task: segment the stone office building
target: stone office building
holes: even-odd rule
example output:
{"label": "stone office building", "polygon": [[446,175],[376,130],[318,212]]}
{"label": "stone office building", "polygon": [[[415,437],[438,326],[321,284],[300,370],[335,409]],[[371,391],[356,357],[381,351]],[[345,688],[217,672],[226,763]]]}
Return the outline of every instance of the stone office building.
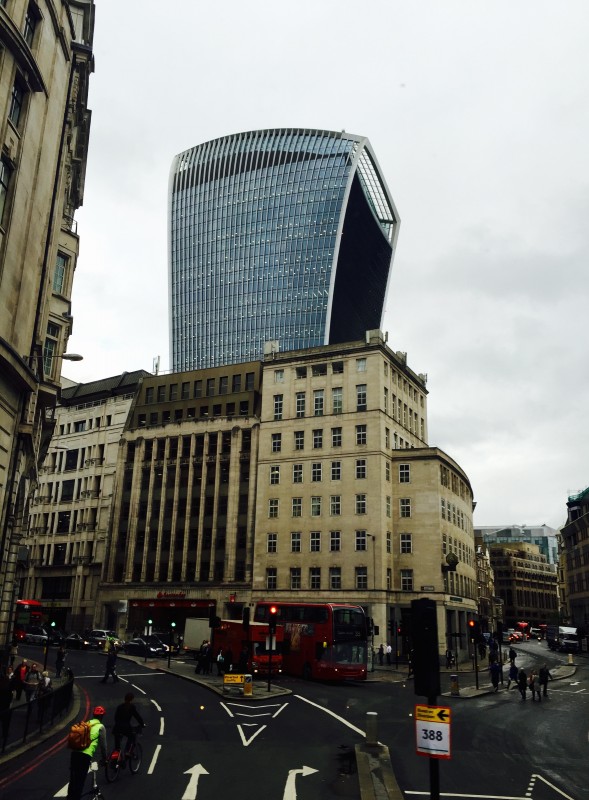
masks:
{"label": "stone office building", "polygon": [[558,599],[556,566],[549,564],[546,557],[540,551],[539,546],[522,542],[509,544],[498,544],[490,545],[489,551],[495,578],[495,589],[497,594],[503,601],[505,627],[513,627],[516,622],[525,621],[534,626],[541,624],[558,624]]}

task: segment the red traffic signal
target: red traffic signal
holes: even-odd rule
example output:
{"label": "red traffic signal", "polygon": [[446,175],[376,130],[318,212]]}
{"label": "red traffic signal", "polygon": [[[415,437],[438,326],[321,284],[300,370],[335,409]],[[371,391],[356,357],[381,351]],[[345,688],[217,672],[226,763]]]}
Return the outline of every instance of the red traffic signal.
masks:
{"label": "red traffic signal", "polygon": [[276,629],[276,624],[278,612],[278,606],[273,605],[268,608],[269,616],[269,629],[271,634],[275,633]]}

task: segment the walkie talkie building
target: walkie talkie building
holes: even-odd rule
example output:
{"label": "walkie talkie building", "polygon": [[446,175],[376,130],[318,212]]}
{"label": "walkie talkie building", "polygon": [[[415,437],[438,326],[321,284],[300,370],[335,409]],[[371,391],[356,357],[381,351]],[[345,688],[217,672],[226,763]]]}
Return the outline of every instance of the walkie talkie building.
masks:
{"label": "walkie talkie building", "polygon": [[266,342],[277,341],[280,352],[364,338],[366,330],[381,327],[385,297],[400,220],[367,138],[340,132],[300,129],[276,129],[242,133],[203,143],[174,157],[169,182],[169,286],[171,365],[174,370],[205,368],[260,359]]}

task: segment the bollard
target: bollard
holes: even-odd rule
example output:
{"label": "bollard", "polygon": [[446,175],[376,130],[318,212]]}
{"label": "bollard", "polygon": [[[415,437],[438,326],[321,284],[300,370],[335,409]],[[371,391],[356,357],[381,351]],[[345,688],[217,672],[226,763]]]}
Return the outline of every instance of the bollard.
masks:
{"label": "bollard", "polygon": [[251,697],[253,694],[253,686],[252,677],[249,673],[244,676],[243,695]]}
{"label": "bollard", "polygon": [[460,696],[460,691],[458,679],[458,674],[452,674],[450,680],[451,696]]}
{"label": "bollard", "polygon": [[366,746],[377,746],[378,742],[378,736],[377,732],[378,724],[378,714],[375,712],[367,712],[366,717]]}
{"label": "bollard", "polygon": [[574,665],[573,656],[572,652],[571,654],[570,652],[568,655],[568,665]]}

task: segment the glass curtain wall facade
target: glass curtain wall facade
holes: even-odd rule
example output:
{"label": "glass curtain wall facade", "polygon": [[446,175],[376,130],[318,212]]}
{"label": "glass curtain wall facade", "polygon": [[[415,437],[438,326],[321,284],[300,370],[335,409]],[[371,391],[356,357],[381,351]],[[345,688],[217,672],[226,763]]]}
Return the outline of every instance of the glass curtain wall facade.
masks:
{"label": "glass curtain wall facade", "polygon": [[175,370],[207,368],[262,358],[265,342],[276,341],[281,352],[361,339],[367,330],[380,328],[398,229],[399,218],[367,138],[344,133],[301,129],[281,129],[241,133],[204,143],[174,157],[169,183],[169,289],[171,368]]}

